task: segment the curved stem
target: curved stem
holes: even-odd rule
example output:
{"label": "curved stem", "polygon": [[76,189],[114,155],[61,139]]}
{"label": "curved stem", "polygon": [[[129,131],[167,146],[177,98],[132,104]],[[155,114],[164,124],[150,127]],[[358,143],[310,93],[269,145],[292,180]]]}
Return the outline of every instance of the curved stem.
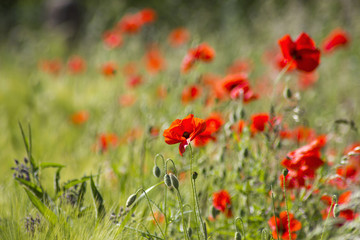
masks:
{"label": "curved stem", "polygon": [[201,215],[199,204],[197,196],[196,189],[195,181],[192,176],[193,172],[192,164],[193,162],[194,156],[191,144],[189,144],[190,151],[191,155],[190,166],[190,174],[193,198],[194,210],[196,218],[196,222],[199,227],[199,223],[200,221],[200,226],[204,239],[206,239],[206,234],[204,230],[204,225]]}
{"label": "curved stem", "polygon": [[242,230],[244,231],[242,231],[244,238],[244,240],[246,239],[245,230],[244,224],[242,218],[241,217],[237,217],[234,221],[235,226],[237,231],[240,232],[236,223],[237,223],[238,220],[240,220],[242,225]]}
{"label": "curved stem", "polygon": [[292,240],[291,235],[290,221],[290,217],[288,207],[286,193],[286,177],[284,174],[283,181],[284,193],[285,203],[287,215],[288,221],[288,226],[289,236],[289,240]]}
{"label": "curved stem", "polygon": [[187,229],[185,223],[184,215],[183,210],[183,204],[179,190],[177,188],[177,193],[179,201],[181,214],[182,219],[183,231],[185,239],[189,239],[188,232],[187,234]]}

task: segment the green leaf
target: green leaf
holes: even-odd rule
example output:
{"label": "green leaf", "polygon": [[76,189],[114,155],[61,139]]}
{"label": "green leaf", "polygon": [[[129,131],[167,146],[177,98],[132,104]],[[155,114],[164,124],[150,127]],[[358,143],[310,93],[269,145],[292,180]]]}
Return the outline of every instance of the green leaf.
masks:
{"label": "green leaf", "polygon": [[25,147],[27,153],[28,159],[30,162],[32,168],[32,172],[33,176],[34,174],[38,169],[32,156],[32,139],[31,128],[30,124],[28,127],[29,131],[29,141],[27,138],[24,131],[21,123],[19,121],[19,125],[23,140]]}
{"label": "green leaf", "polygon": [[27,181],[21,178],[17,178],[16,176],[15,180],[17,181],[32,192],[33,193],[34,193],[37,198],[41,201],[43,201],[44,194],[41,188],[36,185],[33,183],[29,181]]}
{"label": "green leaf", "polygon": [[42,169],[49,168],[62,168],[66,166],[61,164],[55,163],[48,163],[44,162],[46,163],[42,163],[38,166]]}
{"label": "green leaf", "polygon": [[52,211],[46,206],[30,191],[25,188],[25,190],[30,200],[33,204],[39,211],[50,223],[54,225],[57,223],[58,219],[55,213]]}
{"label": "green leaf", "polygon": [[55,194],[57,195],[60,191],[60,183],[59,185],[60,177],[60,172],[62,168],[58,168],[56,172],[54,182]]}
{"label": "green leaf", "polygon": [[80,208],[81,210],[82,204],[83,206],[84,196],[86,192],[86,182],[83,182],[81,185],[79,192],[77,204],[79,210]]}
{"label": "green leaf", "polygon": [[98,220],[103,218],[104,217],[106,212],[105,210],[104,203],[103,199],[101,195],[96,187],[92,177],[91,175],[90,179],[92,196],[93,198],[93,202],[95,207],[96,213],[96,217]]}

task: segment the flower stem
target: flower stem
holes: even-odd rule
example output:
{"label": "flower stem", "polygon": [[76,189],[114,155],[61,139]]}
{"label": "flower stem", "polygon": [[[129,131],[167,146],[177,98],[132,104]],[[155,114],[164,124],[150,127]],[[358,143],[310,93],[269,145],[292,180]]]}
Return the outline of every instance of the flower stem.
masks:
{"label": "flower stem", "polygon": [[272,186],[271,187],[271,193],[273,208],[273,212],[275,219],[276,226],[277,238],[279,240],[279,233],[277,221],[275,211],[274,195],[273,193]]}
{"label": "flower stem", "polygon": [[177,188],[177,193],[179,201],[181,214],[182,219],[183,231],[185,239],[189,239],[188,232],[187,234],[187,229],[185,223],[183,209],[183,205],[180,193],[178,189]]}
{"label": "flower stem", "polygon": [[323,239],[326,227],[326,224],[330,215],[330,213],[332,209],[334,204],[334,200],[332,199],[329,211],[328,212],[324,225],[322,233],[321,238],[320,240],[321,240]]}
{"label": "flower stem", "polygon": [[287,215],[288,221],[288,226],[289,236],[289,240],[292,240],[291,235],[290,221],[290,217],[289,213],[287,200],[286,193],[286,177],[284,174],[283,181],[284,193],[285,203]]}

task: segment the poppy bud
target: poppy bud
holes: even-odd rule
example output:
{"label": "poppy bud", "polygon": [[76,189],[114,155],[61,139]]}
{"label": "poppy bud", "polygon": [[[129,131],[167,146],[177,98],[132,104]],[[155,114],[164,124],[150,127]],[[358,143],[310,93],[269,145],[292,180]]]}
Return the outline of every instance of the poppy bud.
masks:
{"label": "poppy bud", "polygon": [[247,158],[249,154],[249,152],[248,148],[245,148],[243,154],[244,158]]}
{"label": "poppy bud", "polygon": [[211,210],[211,214],[214,219],[215,219],[220,212],[220,211],[213,206]]}
{"label": "poppy bud", "polygon": [[241,109],[240,114],[241,119],[245,119],[246,115],[245,110],[243,109]]}
{"label": "poppy bud", "polygon": [[164,178],[164,182],[166,186],[171,187],[171,180],[169,175],[167,174],[165,174]]}
{"label": "poppy bud", "polygon": [[290,88],[285,88],[284,92],[283,93],[283,94],[285,98],[290,99],[292,98],[292,90],[291,92]]}
{"label": "poppy bud", "polygon": [[197,172],[193,172],[192,177],[193,180],[196,180],[198,176],[198,173]]}
{"label": "poppy bud", "polygon": [[155,177],[159,178],[161,174],[161,170],[160,169],[156,164],[153,169],[153,173]]}
{"label": "poppy bud", "polygon": [[241,239],[241,234],[238,232],[236,232],[235,235],[235,240],[241,240],[242,238]]}
{"label": "poppy bud", "polygon": [[288,169],[284,169],[283,171],[283,175],[285,178],[288,174]]}
{"label": "poppy bud", "polygon": [[338,204],[335,204],[333,208],[333,216],[336,217],[338,216],[339,212],[337,208]]}
{"label": "poppy bud", "polygon": [[126,207],[130,207],[134,202],[136,200],[137,196],[136,194],[131,194],[126,203]]}
{"label": "poppy bud", "polygon": [[192,233],[192,228],[190,226],[188,229],[188,235],[191,239]]}
{"label": "poppy bud", "polygon": [[171,185],[176,189],[180,188],[179,187],[179,182],[177,178],[174,174],[170,174]]}

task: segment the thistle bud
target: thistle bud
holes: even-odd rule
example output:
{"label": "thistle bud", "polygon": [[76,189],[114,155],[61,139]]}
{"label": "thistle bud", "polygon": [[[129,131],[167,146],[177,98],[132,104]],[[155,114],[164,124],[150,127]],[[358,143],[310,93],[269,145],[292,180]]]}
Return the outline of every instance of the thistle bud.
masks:
{"label": "thistle bud", "polygon": [[197,172],[193,172],[192,177],[193,180],[196,180],[198,176],[198,173]]}
{"label": "thistle bud", "polygon": [[242,238],[240,233],[238,232],[236,232],[235,235],[235,240],[241,240]]}
{"label": "thistle bud", "polygon": [[161,174],[161,170],[160,169],[156,164],[153,169],[153,175],[158,178],[159,178]]}
{"label": "thistle bud", "polygon": [[289,169],[284,169],[283,172],[283,176],[286,177],[287,176],[289,171],[287,170]]}
{"label": "thistle bud", "polygon": [[179,187],[179,182],[177,178],[174,174],[170,174],[171,185],[176,189],[180,188]]}
{"label": "thistle bud", "polygon": [[131,194],[126,203],[126,207],[130,207],[135,201],[137,197],[137,195],[135,194]]}
{"label": "thistle bud", "polygon": [[172,183],[171,185],[171,180],[169,174],[165,174],[164,177],[164,182],[166,186],[171,187]]}

